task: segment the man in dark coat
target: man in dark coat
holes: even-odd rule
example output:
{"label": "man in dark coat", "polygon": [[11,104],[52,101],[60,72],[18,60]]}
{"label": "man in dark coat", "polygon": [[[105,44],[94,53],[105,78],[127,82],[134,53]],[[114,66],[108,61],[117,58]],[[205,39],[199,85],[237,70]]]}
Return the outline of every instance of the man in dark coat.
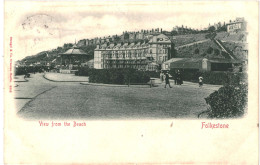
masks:
{"label": "man in dark coat", "polygon": [[182,76],[179,70],[178,71],[176,76],[177,80],[177,85],[182,85],[183,83]]}

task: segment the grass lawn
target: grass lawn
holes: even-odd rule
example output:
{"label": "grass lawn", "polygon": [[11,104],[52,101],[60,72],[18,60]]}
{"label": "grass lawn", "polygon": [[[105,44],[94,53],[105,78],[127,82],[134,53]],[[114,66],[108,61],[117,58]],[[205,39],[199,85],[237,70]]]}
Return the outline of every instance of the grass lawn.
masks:
{"label": "grass lawn", "polygon": [[199,113],[206,110],[207,106],[204,99],[217,88],[204,87],[200,88],[197,86],[187,85],[177,86],[173,86],[173,88],[163,88],[163,86],[152,88],[148,86],[144,88],[132,87],[115,87],[95,86],[77,85],[69,83],[57,83],[57,87],[39,96],[32,101],[19,112],[18,114],[26,118],[56,119],[63,118],[73,118],[78,119],[82,118],[91,119],[151,119],[174,118],[192,118],[196,119]]}

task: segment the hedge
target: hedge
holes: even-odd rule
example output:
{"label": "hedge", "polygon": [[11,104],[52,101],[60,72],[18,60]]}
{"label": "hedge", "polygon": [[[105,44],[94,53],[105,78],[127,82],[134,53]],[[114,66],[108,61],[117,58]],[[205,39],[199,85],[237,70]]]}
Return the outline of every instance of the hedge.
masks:
{"label": "hedge", "polygon": [[37,72],[41,73],[43,70],[48,70],[49,67],[50,70],[54,68],[50,66],[51,67],[43,66],[21,66],[16,68],[15,69],[15,75],[24,75],[28,73],[32,73]]}
{"label": "hedge", "polygon": [[[185,81],[196,82],[197,84],[198,80],[198,79],[201,75],[203,78],[203,83],[207,84],[220,85],[226,85],[230,84],[237,85],[243,82],[247,83],[247,73],[241,72],[236,72],[238,73],[232,72],[215,72],[211,71],[205,72],[200,72],[199,70],[191,69],[187,69],[183,70],[179,70],[181,71],[182,79]],[[173,77],[173,80],[176,74],[176,69],[172,69],[171,68],[170,73]]]}
{"label": "hedge", "polygon": [[[150,77],[157,76],[157,74],[152,72],[140,71],[133,69],[88,69],[89,82],[96,83],[116,84],[120,84],[137,83],[135,84],[142,83],[148,83],[150,79]],[[158,76],[159,78],[159,74],[158,72]]]}
{"label": "hedge", "polygon": [[208,116],[211,118],[223,118],[242,117],[245,112],[245,108],[247,104],[248,101],[247,96],[248,90],[248,86],[244,84],[239,84],[241,85],[230,85],[222,87],[217,91],[216,91],[211,94],[206,98],[205,99],[207,104],[210,105]]}
{"label": "hedge", "polygon": [[84,67],[80,67],[76,69],[79,70],[75,72],[75,75],[78,76],[89,76],[89,71],[92,69],[88,69],[90,68],[86,66]]}

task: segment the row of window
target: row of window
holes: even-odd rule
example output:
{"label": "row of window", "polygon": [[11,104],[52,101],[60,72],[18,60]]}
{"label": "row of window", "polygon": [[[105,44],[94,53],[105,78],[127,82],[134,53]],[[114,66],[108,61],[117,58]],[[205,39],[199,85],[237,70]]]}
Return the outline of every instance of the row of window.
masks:
{"label": "row of window", "polygon": [[132,65],[134,66],[130,65],[105,65],[105,68],[127,68],[142,69],[146,69],[147,67],[147,65]]}
{"label": "row of window", "polygon": [[105,59],[112,58],[119,58],[123,59],[124,58],[134,58],[147,57],[143,54],[144,55],[139,54],[137,55],[117,55],[111,56],[113,55],[107,55],[104,57]]}
{"label": "row of window", "polygon": [[[144,49],[146,50],[138,51],[134,50],[128,51],[102,51],[101,53],[104,55],[110,55],[114,56],[121,55],[128,55],[128,56],[132,54],[139,54],[141,55],[146,54],[148,53],[148,49]],[[166,49],[160,48],[162,49],[158,49],[158,53],[162,54],[166,54],[168,53],[168,49]],[[154,49],[149,49],[149,53],[152,54],[152,53],[156,53],[156,50]],[[100,53],[96,53],[97,55]]]}
{"label": "row of window", "polygon": [[106,61],[106,64],[147,64],[146,61]]}
{"label": "row of window", "polygon": [[155,47],[153,48],[160,47],[167,48],[171,46],[170,44],[150,44],[148,45],[132,45],[134,46],[129,45],[124,47],[125,46],[110,46],[112,47],[108,46],[108,48],[106,45],[102,45],[101,48],[102,49],[110,49],[110,51],[114,49],[126,49],[130,50],[133,49],[140,50]]}

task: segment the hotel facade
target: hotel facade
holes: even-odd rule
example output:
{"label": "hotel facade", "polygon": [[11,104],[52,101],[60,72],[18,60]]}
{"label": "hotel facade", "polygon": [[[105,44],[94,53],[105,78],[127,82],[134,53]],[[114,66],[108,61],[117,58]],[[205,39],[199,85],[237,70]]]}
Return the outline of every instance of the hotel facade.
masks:
{"label": "hotel facade", "polygon": [[160,35],[155,35],[151,37],[151,39],[147,42],[143,42],[121,43],[106,43],[97,45],[97,46],[94,52],[94,68],[97,69],[122,68],[132,68],[142,70],[155,70],[160,68],[161,64],[166,61],[172,56],[171,51],[173,48],[171,40],[167,36],[163,34],[158,34]]}

